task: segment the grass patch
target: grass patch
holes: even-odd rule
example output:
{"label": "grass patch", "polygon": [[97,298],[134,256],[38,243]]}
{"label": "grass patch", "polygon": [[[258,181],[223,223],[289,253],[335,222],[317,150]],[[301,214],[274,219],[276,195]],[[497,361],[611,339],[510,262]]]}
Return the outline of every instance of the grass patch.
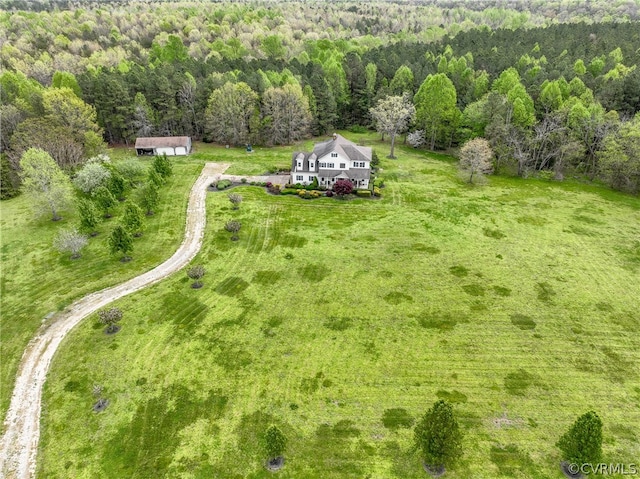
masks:
{"label": "grass patch", "polygon": [[511,318],[511,323],[515,326],[522,330],[533,330],[536,326],[536,322],[530,317],[526,315],[520,314],[512,314],[510,318]]}
{"label": "grass patch", "polygon": [[458,277],[465,277],[469,274],[469,270],[465,267],[463,266],[457,265],[449,268],[450,273],[455,276]]}
{"label": "grass patch", "polygon": [[490,238],[499,239],[505,238],[506,236],[503,232],[498,229],[487,228],[483,228],[483,231],[484,235]]}
{"label": "grass patch", "polygon": [[453,404],[466,403],[467,401],[467,396],[464,394],[456,390],[450,391],[439,390],[436,394],[438,398],[445,400]]}
{"label": "grass patch", "polygon": [[507,393],[518,396],[524,396],[527,390],[534,382],[534,376],[528,372],[522,369],[520,369],[506,375],[504,379],[504,387]]}
{"label": "grass patch", "polygon": [[410,428],[414,425],[415,421],[413,417],[406,409],[400,408],[393,408],[389,409],[386,409],[382,417],[382,422],[384,426],[388,429],[395,430],[403,428]]}

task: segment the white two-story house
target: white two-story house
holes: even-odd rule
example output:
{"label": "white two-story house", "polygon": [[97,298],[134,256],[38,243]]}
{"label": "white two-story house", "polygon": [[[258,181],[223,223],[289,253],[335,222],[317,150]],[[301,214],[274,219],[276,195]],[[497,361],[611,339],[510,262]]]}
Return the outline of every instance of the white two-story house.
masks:
{"label": "white two-story house", "polygon": [[339,135],[334,134],[333,138],[321,143],[317,143],[312,153],[302,152],[293,152],[290,184],[311,184],[316,177],[319,185],[329,188],[339,180],[350,180],[355,188],[367,189],[369,185],[371,167],[372,151],[370,147],[359,146]]}

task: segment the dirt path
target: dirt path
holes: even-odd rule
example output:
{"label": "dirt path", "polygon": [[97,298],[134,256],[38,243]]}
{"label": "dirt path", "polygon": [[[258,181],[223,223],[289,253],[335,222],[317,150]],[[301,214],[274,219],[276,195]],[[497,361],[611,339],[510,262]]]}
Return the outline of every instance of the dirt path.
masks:
{"label": "dirt path", "polygon": [[84,318],[113,301],[159,281],[179,270],[190,262],[201,248],[206,219],[205,201],[207,185],[218,178],[228,168],[229,164],[206,163],[190,194],[187,209],[185,235],[182,243],[178,249],[168,260],[151,270],[124,283],[88,295],[72,304],[63,312],[54,317],[52,323],[40,330],[37,335],[28,345],[22,357],[10,405],[5,420],[5,432],[0,441],[0,477],[7,479],[26,479],[35,477],[37,452],[40,432],[40,421],[42,390],[52,358],[64,337]]}

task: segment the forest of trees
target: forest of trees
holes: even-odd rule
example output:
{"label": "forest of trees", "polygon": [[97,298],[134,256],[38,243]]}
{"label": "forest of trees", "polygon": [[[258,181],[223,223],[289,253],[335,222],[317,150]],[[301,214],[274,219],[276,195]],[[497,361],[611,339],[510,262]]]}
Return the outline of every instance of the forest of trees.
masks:
{"label": "forest of trees", "polygon": [[431,1],[409,3],[375,2],[251,2],[221,3],[117,2],[70,4],[16,0],[0,3],[0,58],[4,72],[0,75],[2,174],[2,198],[11,196],[18,184],[19,157],[30,147],[43,148],[64,170],[73,171],[105,148],[105,143],[131,143],[137,136],[182,135],[225,144],[289,144],[311,135],[322,135],[334,129],[379,127],[370,114],[390,97],[408,98],[416,109],[407,131],[419,132],[428,149],[449,149],[476,137],[486,137],[495,153],[494,171],[525,175],[545,171],[559,179],[568,174],[607,181],[612,187],[637,194],[640,189],[640,49],[640,26],[636,1],[489,2]]}

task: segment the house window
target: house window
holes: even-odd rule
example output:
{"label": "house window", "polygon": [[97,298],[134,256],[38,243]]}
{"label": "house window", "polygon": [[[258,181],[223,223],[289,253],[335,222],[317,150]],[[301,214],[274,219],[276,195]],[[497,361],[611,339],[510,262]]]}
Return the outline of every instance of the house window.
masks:
{"label": "house window", "polygon": [[365,167],[365,162],[354,162],[353,165],[355,167]]}
{"label": "house window", "polygon": [[324,183],[325,182],[325,178],[323,176],[321,179],[321,183]]}
{"label": "house window", "polygon": [[338,156],[339,155],[335,152],[332,152],[331,155],[332,158],[337,158]]}
{"label": "house window", "polygon": [[314,169],[314,164],[312,161],[310,164],[310,169]]}
{"label": "house window", "polygon": [[309,176],[309,181],[311,181],[311,183],[314,179],[314,177],[313,176]]}
{"label": "house window", "polygon": [[297,175],[296,178],[297,181],[303,181],[303,178],[305,178],[301,175]]}
{"label": "house window", "polygon": [[300,169],[302,168],[302,163],[300,162],[297,163],[297,168]]}
{"label": "house window", "polygon": [[334,163],[329,163],[327,164],[328,168],[334,168],[335,164],[334,166]]}
{"label": "house window", "polygon": [[346,168],[346,164],[344,163],[340,163],[340,169],[344,169]]}

